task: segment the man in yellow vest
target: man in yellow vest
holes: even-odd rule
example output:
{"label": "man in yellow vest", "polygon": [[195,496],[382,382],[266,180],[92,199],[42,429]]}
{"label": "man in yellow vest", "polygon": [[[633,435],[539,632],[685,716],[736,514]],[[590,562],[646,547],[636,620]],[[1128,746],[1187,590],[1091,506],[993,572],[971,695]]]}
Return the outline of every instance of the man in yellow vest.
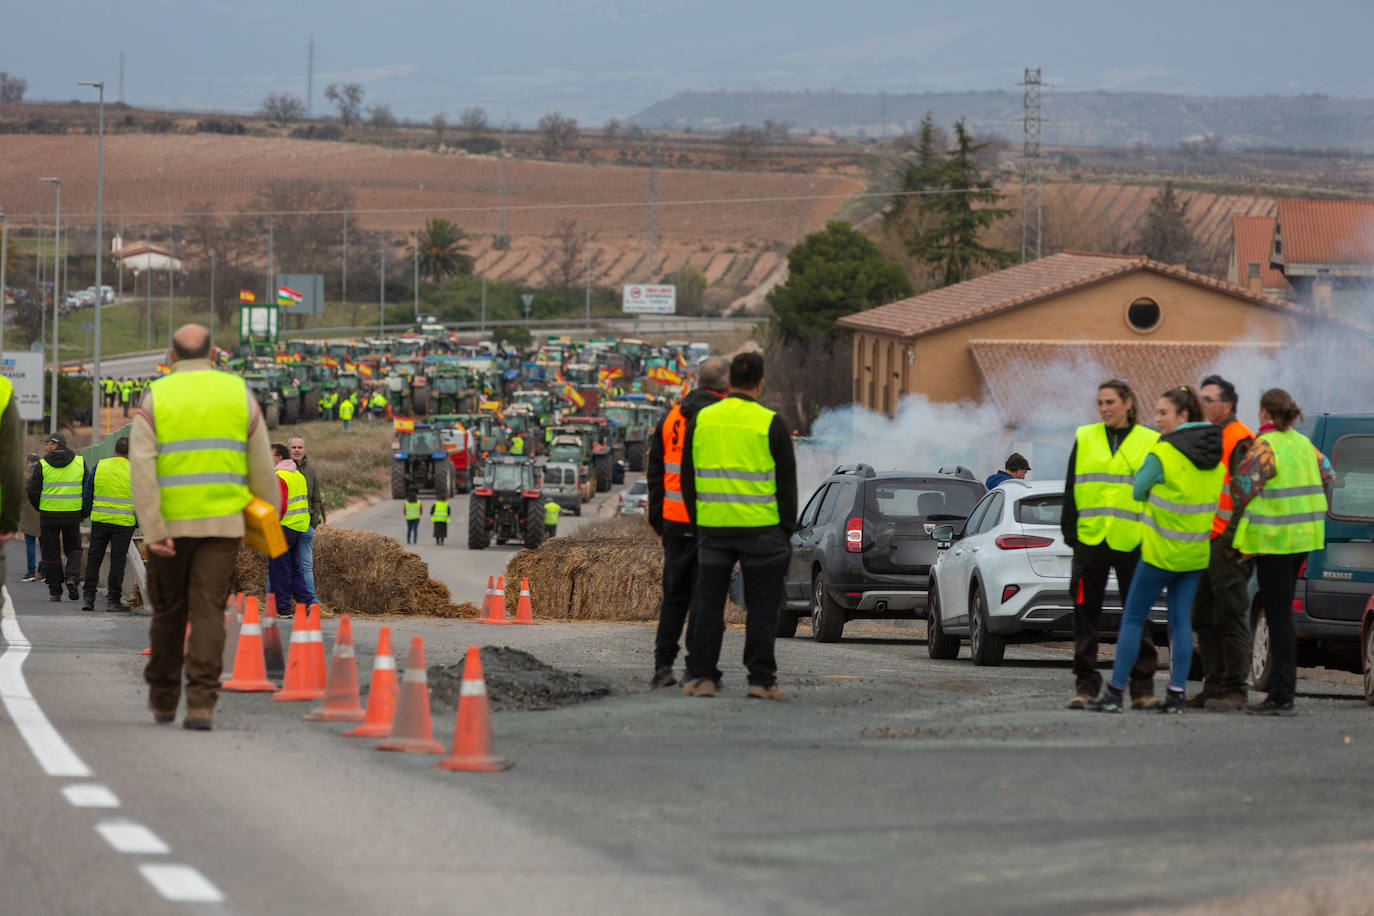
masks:
{"label": "man in yellow vest", "polygon": [[114,457],[98,460],[87,475],[83,496],[83,513],[91,519],[90,543],[87,551],[82,611],[94,611],[100,569],[108,548],[110,561],[107,583],[107,611],[129,613],[133,610],[121,600],[126,561],[136,522],[130,475],[128,437],[121,437],[115,442]]}
{"label": "man in yellow vest", "polygon": [[355,405],[351,395],[349,398],[342,400],[338,407],[339,417],[343,424],[343,429],[347,431],[355,412]]}
{"label": "man in yellow vest", "polygon": [[154,611],[150,627],[151,654],[145,673],[154,720],[163,725],[175,720],[184,662],[188,708],[184,726],[209,731],[219,688],[224,639],[223,617],[233,570],[244,531],[243,510],[255,496],[277,506],[279,495],[264,419],[242,377],[212,369],[209,331],[201,325],[185,325],[173,335],[172,372],[154,382],[134,413],[130,443],[130,470],[135,510],[147,542],[149,597]]}
{"label": "man in yellow vest", "polygon": [[436,494],[436,498],[431,510],[433,525],[433,535],[438,546],[443,546],[446,538],[451,507],[446,495],[441,492]]}
{"label": "man in yellow vest", "polygon": [[763,356],[751,351],[734,356],[729,369],[730,396],[701,410],[686,430],[682,460],[681,491],[697,536],[698,568],[694,618],[688,629],[684,696],[714,697],[722,675],[717,666],[724,630],[723,613],[733,567],[738,561],[744,582],[746,613],[744,663],[748,671],[747,697],[782,701],[783,695],[776,683],[775,637],[783,596],[783,581],[791,556],[789,537],[795,526],[797,507],[796,465],[790,433],[781,418],[757,402],[764,376]]}
{"label": "man in yellow vest", "polygon": [[387,398],[382,389],[377,388],[369,400],[368,405],[371,410],[374,419],[379,419],[383,418],[388,402]]}
{"label": "man in yellow vest", "polygon": [[102,380],[103,400],[104,407],[111,407],[115,406],[118,387],[118,383],[112,378],[108,377]]}
{"label": "man in yellow vest", "polygon": [[[55,434],[44,440],[45,455],[33,471],[27,486],[27,497],[40,514],[40,535],[45,575],[51,601],[60,603],[64,580],[70,600],[80,600],[79,580],[82,569],[82,553],[80,523],[82,519],[82,484],[84,480],[84,461],[69,448],[64,437]],[[62,558],[66,553],[65,568]]]}
{"label": "man in yellow vest", "polygon": [[517,432],[511,438],[509,454],[516,456],[523,456],[524,452],[524,439],[523,434]]}
{"label": "man in yellow vest", "polygon": [[129,416],[134,387],[134,383],[131,379],[125,378],[119,382],[119,395],[125,417]]}
{"label": "man in yellow vest", "polygon": [[556,536],[557,528],[561,513],[561,507],[556,500],[548,499],[545,504],[545,530],[546,538],[552,538]]}
{"label": "man in yellow vest", "polygon": [[23,436],[22,425],[13,395],[12,386],[8,378],[0,375],[0,583],[5,581],[6,572],[4,543],[13,538],[20,527],[25,498]]}
{"label": "man in yellow vest", "polygon": [[293,618],[296,604],[310,605],[316,602],[316,598],[305,577],[301,563],[302,542],[310,527],[309,489],[306,477],[299,469],[287,445],[273,444],[273,455],[277,462],[273,469],[280,481],[281,523],[288,550],[284,554],[269,560],[269,589],[276,597],[277,617],[288,619]]}
{"label": "man in yellow vest", "polygon": [[[1115,570],[1121,598],[1129,593],[1131,580],[1140,557],[1143,505],[1132,494],[1133,479],[1159,437],[1157,432],[1136,423],[1136,398],[1125,380],[1113,379],[1099,385],[1096,405],[1103,422],[1079,427],[1068,464],[1061,524],[1062,535],[1074,551],[1070,581],[1071,599],[1074,603],[1074,653],[1075,695],[1068,704],[1068,709],[1085,709],[1100,693],[1103,679],[1097,668],[1100,617],[1109,573]],[[1130,677],[1131,705],[1135,708],[1153,708],[1159,701],[1153,694],[1153,680],[1158,654],[1147,627],[1142,632],[1140,651]]]}

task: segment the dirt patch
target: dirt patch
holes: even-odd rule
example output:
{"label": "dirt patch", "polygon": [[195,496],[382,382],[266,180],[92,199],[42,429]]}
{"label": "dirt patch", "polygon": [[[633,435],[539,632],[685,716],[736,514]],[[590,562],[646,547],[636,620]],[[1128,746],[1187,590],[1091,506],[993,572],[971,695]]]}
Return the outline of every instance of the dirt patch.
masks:
{"label": "dirt patch", "polygon": [[[506,647],[485,646],[480,649],[482,667],[491,708],[495,711],[555,709],[609,696],[612,690],[609,684],[594,678],[552,667],[526,652]],[[453,665],[431,666],[427,671],[432,709],[437,712],[456,710],[465,663],[461,662]]]}

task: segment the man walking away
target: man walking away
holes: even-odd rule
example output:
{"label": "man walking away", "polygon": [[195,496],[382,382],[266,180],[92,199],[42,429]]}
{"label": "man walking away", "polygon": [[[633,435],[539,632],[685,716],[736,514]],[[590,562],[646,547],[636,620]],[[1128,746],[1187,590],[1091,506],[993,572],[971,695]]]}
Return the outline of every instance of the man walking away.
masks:
{"label": "man walking away", "polygon": [[[82,519],[82,486],[84,478],[84,460],[68,448],[64,436],[54,434],[44,440],[45,454],[28,481],[27,494],[32,505],[40,511],[40,531],[45,575],[51,601],[60,603],[63,583],[67,585],[68,595],[73,601],[80,598],[78,586],[82,567],[82,555],[80,523]],[[64,551],[67,558],[64,569],[62,559]]]}
{"label": "man walking away", "polygon": [[687,426],[702,408],[717,403],[724,397],[729,385],[730,362],[722,357],[713,357],[702,361],[698,368],[698,388],[690,392],[662,420],[649,439],[646,467],[649,525],[660,535],[663,552],[662,598],[655,642],[652,687],[666,687],[676,683],[673,668],[691,605],[697,571],[697,545],[682,488],[682,458]]}
{"label": "man walking away", "polygon": [[1014,452],[1006,460],[1003,471],[998,471],[987,478],[985,485],[987,489],[991,490],[1003,482],[1010,479],[1024,479],[1031,468],[1026,458],[1019,453]]}
{"label": "man walking away", "polygon": [[1220,712],[1240,712],[1246,709],[1251,647],[1248,583],[1254,562],[1232,551],[1232,530],[1227,528],[1232,515],[1231,478],[1239,469],[1254,442],[1254,433],[1236,417],[1238,398],[1233,384],[1216,374],[1205,379],[1200,389],[1203,416],[1221,430],[1224,483],[1211,531],[1209,563],[1198,586],[1192,607],[1192,626],[1197,639],[1203,677],[1203,690],[1188,701],[1189,706]]}
{"label": "man walking away", "polygon": [[338,406],[339,416],[343,425],[343,429],[347,432],[355,411],[355,406],[354,402],[351,397],[343,400]]}
{"label": "man walking away", "polygon": [[547,500],[545,504],[545,517],[546,537],[551,538],[556,537],[558,523],[561,515],[561,506],[554,500]]}
{"label": "man walking away", "polygon": [[128,436],[116,440],[114,457],[98,461],[87,476],[83,497],[83,514],[91,518],[91,534],[85,569],[83,611],[94,611],[100,569],[108,547],[110,560],[107,588],[107,612],[129,612],[133,610],[121,599],[127,557],[136,522],[130,472]]}
{"label": "man walking away", "polygon": [[[1096,404],[1103,422],[1078,427],[1067,470],[1061,528],[1065,541],[1074,549],[1069,587],[1074,604],[1075,648],[1074,652],[1075,696],[1068,704],[1068,709],[1083,709],[1099,695],[1103,679],[1097,668],[1100,617],[1109,572],[1115,571],[1121,597],[1127,595],[1141,553],[1143,504],[1132,495],[1134,476],[1159,438],[1157,431],[1136,424],[1136,398],[1125,380],[1113,379],[1099,385]],[[1153,695],[1153,679],[1158,654],[1146,627],[1142,631],[1140,650],[1129,678],[1132,708],[1153,708],[1159,701]]]}
{"label": "man walking away", "polygon": [[185,325],[173,335],[173,372],[155,381],[135,412],[130,440],[130,468],[135,509],[148,544],[148,592],[154,611],[150,627],[151,655],[145,670],[151,712],[159,725],[173,722],[179,701],[184,660],[188,709],[184,727],[209,731],[219,688],[224,639],[223,615],[244,526],[242,511],[255,496],[277,506],[279,489],[273,470],[265,425],[258,405],[241,377],[211,368],[209,330],[199,325]]}
{"label": "man walking away", "polygon": [[287,446],[298,471],[305,478],[307,489],[309,516],[309,527],[301,534],[299,550],[301,571],[307,590],[312,594],[316,593],[313,566],[313,548],[316,529],[326,521],[320,485],[315,467],[311,465],[305,453],[306,447],[304,438],[299,435],[293,435],[288,439]]}
{"label": "man walking away", "polygon": [[0,584],[6,580],[6,565],[4,543],[14,537],[20,527],[21,505],[27,502],[24,491],[24,462],[22,426],[13,397],[12,385],[8,378],[0,376]]}
{"label": "man walking away", "polygon": [[754,351],[738,354],[730,364],[730,396],[701,410],[687,428],[682,459],[682,493],[697,532],[698,565],[694,620],[689,630],[684,695],[713,697],[722,675],[717,666],[724,630],[724,606],[733,566],[739,561],[744,582],[746,614],[744,663],[748,671],[748,697],[782,701],[783,695],[776,683],[775,636],[783,595],[783,581],[790,557],[789,536],[795,525],[797,506],[796,466],[790,433],[779,416],[756,402],[764,376],[763,358]]}
{"label": "man walking away", "polygon": [[279,617],[293,618],[295,603],[308,605],[316,602],[314,592],[306,585],[300,564],[300,544],[309,524],[309,511],[305,477],[297,470],[287,445],[273,444],[273,456],[277,461],[274,470],[280,481],[281,523],[288,550],[284,554],[269,560],[269,580],[271,592],[275,594]]}
{"label": "man walking away", "polygon": [[403,511],[406,524],[406,544],[418,543],[418,530],[423,511],[417,492],[412,490],[408,492],[403,507]]}
{"label": "man walking away", "polygon": [[433,535],[438,546],[443,546],[446,537],[451,507],[445,494],[436,493],[436,498],[431,510],[433,525]]}

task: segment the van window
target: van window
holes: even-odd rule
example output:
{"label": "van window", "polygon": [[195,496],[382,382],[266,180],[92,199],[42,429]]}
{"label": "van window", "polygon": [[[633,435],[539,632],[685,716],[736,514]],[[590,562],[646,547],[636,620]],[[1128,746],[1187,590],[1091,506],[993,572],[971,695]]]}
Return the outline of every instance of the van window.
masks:
{"label": "van window", "polygon": [[1330,457],[1335,475],[1335,487],[1330,515],[1334,517],[1364,520],[1374,520],[1374,435],[1352,435],[1343,437],[1337,441]]}
{"label": "van window", "polygon": [[546,467],[544,475],[546,484],[561,484],[563,472],[561,468],[553,467]]}

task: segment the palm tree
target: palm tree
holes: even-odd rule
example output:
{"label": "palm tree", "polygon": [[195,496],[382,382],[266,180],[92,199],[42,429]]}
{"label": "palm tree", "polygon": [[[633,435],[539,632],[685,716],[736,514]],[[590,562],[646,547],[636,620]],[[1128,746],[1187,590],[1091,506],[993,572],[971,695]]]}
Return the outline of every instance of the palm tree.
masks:
{"label": "palm tree", "polygon": [[[419,267],[421,274],[438,284],[448,277],[472,273],[475,265],[473,257],[468,254],[466,244],[467,234],[444,218],[437,218],[429,221],[418,235]],[[413,247],[407,254],[414,258],[415,251]]]}

